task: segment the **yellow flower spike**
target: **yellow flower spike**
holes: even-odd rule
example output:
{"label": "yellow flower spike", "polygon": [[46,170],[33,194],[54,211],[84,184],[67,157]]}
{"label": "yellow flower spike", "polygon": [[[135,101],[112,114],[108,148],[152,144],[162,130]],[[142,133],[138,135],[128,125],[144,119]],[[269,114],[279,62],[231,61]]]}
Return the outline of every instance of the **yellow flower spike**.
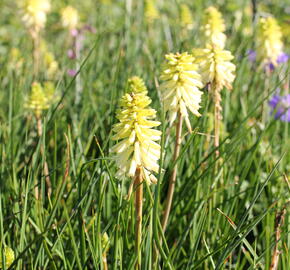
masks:
{"label": "yellow flower spike", "polygon": [[48,79],[53,79],[57,73],[58,71],[58,62],[56,61],[54,56],[52,52],[46,51],[44,54],[44,62],[47,73]]}
{"label": "yellow flower spike", "polygon": [[49,108],[49,99],[45,93],[41,84],[37,82],[33,82],[31,92],[27,102],[26,101],[25,107],[32,110],[37,118],[39,118],[41,115],[43,110],[45,110]]}
{"label": "yellow flower spike", "polygon": [[277,59],[280,54],[283,53],[283,49],[282,34],[281,29],[274,17],[268,17],[266,18],[260,18],[258,23],[257,44],[257,58],[262,60],[265,63],[272,63],[275,67],[277,64]]}
{"label": "yellow flower spike", "polygon": [[142,92],[146,93],[148,92],[144,82],[141,78],[137,76],[134,76],[128,79],[128,92],[140,93]]}
{"label": "yellow flower spike", "polygon": [[43,90],[46,97],[48,101],[49,106],[50,105],[56,97],[55,94],[55,87],[53,82],[49,81],[45,82],[44,81],[44,85]]}
{"label": "yellow flower spike", "polygon": [[[6,269],[10,267],[10,266],[13,262],[15,258],[14,252],[11,248],[7,246],[7,247],[4,248],[5,264]],[[2,257],[0,254],[0,269],[4,268],[3,267],[2,262]]]}
{"label": "yellow flower spike", "polygon": [[206,9],[204,19],[203,26],[201,27],[201,31],[203,34],[204,44],[209,43],[217,47],[224,48],[225,46],[226,39],[226,35],[224,34],[225,28],[224,19],[223,21],[222,14],[214,7],[210,6],[210,7]]}
{"label": "yellow flower spike", "polygon": [[[204,83],[209,83],[210,89],[209,87],[214,103],[214,119],[215,117],[214,126],[214,146],[219,148],[220,127],[220,123],[222,119],[222,107],[221,103],[222,99],[220,94],[223,87],[225,87],[229,90],[233,89],[232,88],[232,83],[235,78],[234,72],[236,67],[231,61],[233,57],[230,51],[223,50],[222,48],[211,45],[207,45],[207,49],[194,49],[192,53],[196,56],[197,60],[196,60],[199,65],[203,80]],[[219,150],[216,150],[216,156],[219,156]]]}
{"label": "yellow flower spike", "polygon": [[180,7],[180,18],[181,24],[182,26],[187,28],[188,30],[193,29],[193,19],[192,14],[190,9],[186,4],[182,4]]}
{"label": "yellow flower spike", "polygon": [[42,68],[46,71],[47,79],[49,80],[54,80],[59,70],[59,65],[55,58],[54,54],[49,50],[45,41],[44,40],[40,40],[39,47],[39,52],[41,55],[43,59],[43,64]]}
{"label": "yellow flower spike", "polygon": [[154,20],[159,18],[160,16],[159,12],[156,6],[156,4],[154,0],[146,0],[145,5],[145,17],[149,23],[152,23]]}
{"label": "yellow flower spike", "polygon": [[50,1],[48,0],[26,0],[23,6],[24,16],[23,15],[23,20],[27,27],[30,28],[34,28],[34,30],[38,32],[40,29],[44,28],[46,21],[46,16],[47,14],[50,10]]}
{"label": "yellow flower spike", "polygon": [[201,75],[198,72],[198,66],[194,63],[195,59],[192,55],[186,52],[181,54],[180,53],[172,54],[172,53],[165,56],[166,60],[160,79],[164,81],[159,87],[164,105],[165,112],[169,111],[170,125],[173,123],[179,111],[184,119],[185,117],[186,125],[191,133],[191,128],[187,110],[188,108],[195,116],[201,116],[198,111],[200,107],[201,97],[203,93],[198,89],[203,87]]}
{"label": "yellow flower spike", "polygon": [[[153,173],[158,173],[159,169],[158,161],[160,157],[161,146],[156,141],[161,140],[161,132],[152,128],[160,125],[161,122],[153,121],[157,112],[149,107],[151,100],[147,95],[147,90],[141,79],[137,77],[132,77],[128,82],[129,87],[128,91],[120,100],[120,108],[117,112],[117,119],[120,121],[113,126],[113,132],[116,134],[111,138],[114,140],[120,140],[116,145],[112,147],[111,151],[115,153],[115,160],[119,169],[116,175],[118,177],[128,176],[135,180],[130,185],[128,195],[129,199],[134,184],[135,188],[135,209],[136,214],[135,237],[135,247],[137,259],[136,268],[141,269],[142,261],[141,251],[142,233],[142,218],[143,196],[143,181],[145,180],[149,184],[158,182]],[[103,259],[104,264],[107,262]]]}
{"label": "yellow flower spike", "polygon": [[78,12],[75,8],[71,6],[68,6],[64,8],[61,13],[62,21],[62,25],[70,29],[74,29],[77,27],[79,20],[79,16]]}
{"label": "yellow flower spike", "polygon": [[202,77],[204,83],[208,83],[215,84],[216,90],[220,91],[224,86],[229,90],[233,89],[232,88],[232,83],[235,78],[235,74],[234,74],[236,67],[231,61],[234,58],[230,51],[224,50],[218,47],[214,47],[208,44],[206,49],[194,49],[193,54],[196,58],[196,62],[199,64]]}
{"label": "yellow flower spike", "polygon": [[135,177],[137,168],[140,168],[143,176],[148,183],[156,183],[157,179],[152,173],[158,173],[159,169],[158,161],[160,157],[160,145],[155,141],[159,141],[161,137],[161,131],[152,129],[152,128],[160,125],[161,122],[153,121],[156,115],[156,111],[147,106],[151,103],[151,99],[147,95],[147,90],[144,83],[140,83],[141,78],[132,77],[129,81],[130,90],[120,100],[120,108],[117,112],[117,119],[120,121],[113,126],[113,130],[115,134],[112,138],[114,140],[121,140],[110,150],[116,154],[115,160],[119,169],[116,176],[121,177],[126,175],[130,177]]}

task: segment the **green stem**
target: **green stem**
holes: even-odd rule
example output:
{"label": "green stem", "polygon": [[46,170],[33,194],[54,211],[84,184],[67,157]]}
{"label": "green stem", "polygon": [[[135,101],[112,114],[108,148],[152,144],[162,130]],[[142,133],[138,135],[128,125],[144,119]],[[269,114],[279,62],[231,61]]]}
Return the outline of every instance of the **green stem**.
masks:
{"label": "green stem", "polygon": [[169,216],[173,199],[173,195],[174,193],[176,180],[177,172],[178,167],[176,161],[178,159],[179,155],[181,142],[182,124],[183,120],[180,111],[178,113],[178,121],[176,127],[176,138],[174,156],[173,160],[175,164],[174,168],[169,181],[169,186],[166,201],[166,205],[164,214],[162,222],[162,226],[163,232],[165,232],[168,221]]}
{"label": "green stem", "polygon": [[143,185],[142,183],[143,179],[142,174],[140,166],[136,171],[135,184],[136,191],[135,196],[136,217],[135,240],[135,246],[137,258],[137,262],[135,268],[137,270],[141,270],[141,252],[142,232],[142,218],[143,198]]}

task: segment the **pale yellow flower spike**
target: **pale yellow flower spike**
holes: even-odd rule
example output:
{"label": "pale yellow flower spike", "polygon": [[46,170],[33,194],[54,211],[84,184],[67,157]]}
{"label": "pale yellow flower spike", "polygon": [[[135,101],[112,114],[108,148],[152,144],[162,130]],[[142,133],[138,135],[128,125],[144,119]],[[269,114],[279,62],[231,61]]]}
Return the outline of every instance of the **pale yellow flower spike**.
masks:
{"label": "pale yellow flower spike", "polygon": [[193,54],[196,58],[196,62],[199,64],[202,77],[204,84],[209,83],[214,84],[216,90],[220,91],[224,87],[231,91],[232,88],[232,84],[235,78],[235,74],[234,74],[236,67],[231,61],[234,58],[230,51],[224,50],[218,47],[212,46],[208,44],[206,49],[194,49]]}
{"label": "pale yellow flower spike", "polygon": [[215,46],[223,49],[225,46],[226,39],[226,35],[224,34],[225,30],[225,24],[221,13],[214,7],[210,6],[210,7],[206,9],[204,19],[203,25],[201,28],[201,33],[203,34],[204,44],[204,45],[209,43]]}
{"label": "pale yellow flower spike", "polygon": [[128,92],[141,93],[141,92],[146,93],[148,92],[144,82],[141,78],[137,76],[134,76],[128,79]]}
{"label": "pale yellow flower spike", "polygon": [[79,16],[78,12],[75,8],[71,6],[68,6],[64,8],[61,13],[62,21],[62,25],[70,29],[74,29],[77,27],[79,20]]}
{"label": "pale yellow flower spike", "polygon": [[[10,247],[6,246],[4,249],[5,263],[5,265],[6,269],[10,267],[10,266],[13,262],[15,258],[14,252]],[[0,269],[4,268],[3,267],[2,262],[2,257],[0,253]]]}
{"label": "pale yellow flower spike", "polygon": [[190,9],[186,4],[182,4],[180,8],[180,16],[181,24],[182,26],[187,28],[188,30],[193,29],[193,19],[192,14]]}
{"label": "pale yellow flower spike", "polygon": [[159,18],[160,16],[159,12],[156,6],[156,4],[154,0],[146,0],[145,5],[145,17],[149,23],[152,23],[154,20]]}
{"label": "pale yellow flower spike", "polygon": [[24,22],[28,28],[32,28],[37,32],[44,28],[46,21],[46,16],[47,14],[50,10],[50,1],[48,0],[26,0],[23,6],[23,10],[24,14],[23,19]]}
{"label": "pale yellow flower spike", "polygon": [[136,214],[135,237],[135,248],[137,257],[136,268],[141,269],[142,261],[141,251],[142,233],[142,218],[143,196],[143,181],[145,180],[149,183],[156,183],[157,179],[152,172],[158,173],[159,169],[158,161],[160,157],[160,145],[155,142],[161,140],[161,132],[152,128],[160,125],[160,122],[150,120],[156,117],[156,111],[147,106],[151,103],[151,99],[147,95],[147,90],[143,81],[137,77],[133,77],[128,80],[129,91],[120,99],[120,108],[117,112],[117,119],[120,121],[112,127],[115,134],[112,138],[114,140],[121,140],[111,149],[116,155],[115,160],[119,169],[116,175],[117,177],[128,176],[134,179],[129,188],[128,197],[129,199],[132,191],[132,185],[135,185],[135,204]]}
{"label": "pale yellow flower spike", "polygon": [[277,59],[279,55],[283,52],[283,48],[282,35],[281,29],[274,17],[268,17],[266,18],[260,18],[258,23],[257,46],[257,58],[262,60],[265,63],[271,63],[276,66],[277,64]]}
{"label": "pale yellow flower spike", "polygon": [[147,107],[151,103],[151,99],[147,95],[147,91],[145,86],[141,79],[137,77],[129,78],[129,91],[120,100],[120,108],[117,112],[118,123],[114,125],[113,130],[115,134],[112,138],[114,140],[120,140],[111,150],[116,153],[115,160],[119,169],[117,173],[118,177],[126,176],[135,177],[137,168],[140,168],[145,179],[149,183],[156,183],[157,181],[156,177],[151,173],[153,172],[158,173],[159,169],[158,161],[160,157],[160,145],[155,141],[159,141],[161,137],[161,131],[152,129],[152,128],[160,125],[160,122],[150,120],[156,117],[156,110]]}
{"label": "pale yellow flower spike", "polygon": [[42,57],[43,66],[46,71],[47,79],[50,80],[56,79],[55,78],[58,73],[59,69],[59,65],[55,58],[54,54],[50,51],[49,50],[45,41],[44,40],[40,40],[39,49],[39,51]]}
{"label": "pale yellow flower spike", "polygon": [[49,108],[49,104],[50,100],[51,97],[47,97],[42,87],[39,82],[34,82],[32,85],[32,87],[30,95],[27,102],[26,101],[25,107],[32,110],[37,118],[39,118],[41,115],[43,110],[45,110]]}
{"label": "pale yellow flower spike", "polygon": [[[210,92],[213,98],[215,108],[214,111],[215,120],[214,135],[215,133],[214,142],[214,146],[217,147],[219,146],[220,122],[222,119],[222,107],[221,102],[222,100],[220,92],[224,87],[231,91],[232,87],[232,84],[235,78],[235,74],[234,74],[236,67],[231,61],[233,57],[230,51],[223,50],[222,48],[207,44],[206,49],[193,49],[193,55],[195,55],[197,60],[196,60],[199,65],[203,80],[204,83],[209,83]],[[216,150],[216,155],[219,156],[219,152],[220,151]]]}
{"label": "pale yellow flower spike", "polygon": [[178,112],[180,112],[182,117],[185,118],[186,124],[191,133],[191,128],[187,110],[188,108],[195,116],[200,116],[199,111],[202,93],[199,89],[203,87],[202,79],[197,70],[198,66],[194,63],[195,59],[192,55],[185,52],[181,54],[180,53],[172,54],[172,53],[165,56],[167,61],[164,66],[160,79],[164,81],[159,87],[164,105],[165,112],[169,111],[170,125],[173,123],[177,116]]}

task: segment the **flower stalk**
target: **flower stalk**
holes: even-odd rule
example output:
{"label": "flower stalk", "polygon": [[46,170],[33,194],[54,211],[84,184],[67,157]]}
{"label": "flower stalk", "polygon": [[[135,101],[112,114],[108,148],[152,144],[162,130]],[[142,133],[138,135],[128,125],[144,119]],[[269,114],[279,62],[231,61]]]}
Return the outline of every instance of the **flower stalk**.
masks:
{"label": "flower stalk", "polygon": [[[152,101],[147,95],[147,89],[142,79],[138,77],[133,77],[128,80],[128,87],[127,92],[120,100],[120,107],[117,113],[117,119],[120,121],[114,125],[113,130],[115,134],[112,139],[120,141],[110,150],[116,153],[115,160],[119,170],[116,174],[117,178],[127,176],[133,179],[133,184],[135,192],[135,208],[136,216],[135,239],[135,246],[137,261],[135,267],[139,270],[141,269],[142,233],[142,219],[143,197],[143,180],[149,184],[158,182],[153,172],[158,173],[159,169],[158,161],[160,157],[160,145],[155,141],[159,141],[161,137],[161,132],[152,128],[157,126],[161,123],[153,120],[156,115],[156,111],[148,106]],[[130,184],[129,195],[132,186]]]}
{"label": "flower stalk", "polygon": [[33,63],[34,61],[33,74],[36,79],[39,72],[40,64],[40,33],[42,29],[44,29],[46,21],[47,14],[50,10],[50,0],[28,0],[23,2],[22,7],[23,15],[22,19],[28,30],[32,38],[33,42]]}
{"label": "flower stalk", "polygon": [[205,10],[203,26],[201,28],[201,32],[204,39],[203,45],[205,46],[205,49],[193,49],[193,54],[197,59],[202,77],[203,83],[208,85],[208,90],[211,95],[214,106],[214,146],[216,149],[216,157],[220,156],[218,151],[220,136],[220,122],[222,119],[221,91],[224,87],[230,90],[235,77],[233,73],[235,70],[235,65],[230,62],[233,58],[230,51],[224,50],[227,36],[224,33],[226,29],[222,14],[215,7],[211,6]]}
{"label": "flower stalk", "polygon": [[214,81],[212,84],[208,84],[213,86],[212,92],[213,96],[214,104],[214,147],[217,148],[215,152],[217,158],[218,156],[219,158],[219,150],[218,150],[220,138],[220,122],[222,119],[222,111],[221,100],[222,102],[220,90],[216,87]]}
{"label": "flower stalk", "polygon": [[178,113],[178,120],[176,124],[176,132],[175,147],[173,161],[175,163],[169,182],[169,186],[166,200],[166,204],[163,218],[162,222],[162,226],[163,232],[165,232],[168,221],[169,216],[173,199],[173,195],[174,193],[176,180],[178,167],[177,162],[176,162],[179,156],[181,143],[182,127],[183,120],[180,111]]}
{"label": "flower stalk", "polygon": [[185,53],[179,54],[181,53],[171,54],[165,55],[166,61],[161,77],[164,82],[160,85],[160,89],[165,111],[169,113],[169,121],[171,126],[176,120],[176,133],[174,155],[173,160],[175,164],[170,178],[169,183],[162,222],[162,228],[165,233],[169,217],[173,199],[178,168],[177,161],[180,151],[182,131],[182,124],[184,119],[188,130],[190,134],[192,130],[190,122],[188,110],[197,116],[200,116],[199,110],[202,93],[199,89],[203,87],[202,79],[201,75],[197,72],[198,67],[195,63],[195,59],[191,54]]}
{"label": "flower stalk", "polygon": [[105,232],[102,236],[102,258],[103,266],[104,270],[108,270],[107,255],[109,248],[110,242],[108,234]]}
{"label": "flower stalk", "polygon": [[[47,193],[50,198],[52,191],[52,186],[49,174],[49,169],[48,164],[45,157],[43,145],[41,143],[40,152],[44,159],[43,170],[44,175],[47,187]],[[38,117],[36,118],[37,122],[37,130],[39,139],[41,139],[43,131],[41,117]],[[36,184],[35,188],[35,192],[37,200],[39,198],[39,194],[38,187]]]}
{"label": "flower stalk", "polygon": [[141,252],[142,232],[142,222],[143,202],[143,183],[142,171],[140,167],[138,167],[136,171],[135,182],[134,180],[135,190],[135,200],[136,218],[135,239],[135,245],[137,257],[137,260],[135,268],[138,270],[141,270]]}
{"label": "flower stalk", "polygon": [[[51,85],[46,83],[44,89],[39,82],[34,82],[32,85],[31,93],[25,105],[25,107],[33,111],[36,121],[37,133],[40,140],[43,134],[42,117],[42,111],[48,109],[53,97],[53,93],[50,92]],[[47,191],[49,198],[51,195],[52,187],[49,175],[49,168],[46,160],[45,159],[44,149],[41,143],[40,150],[41,154],[44,158],[43,171],[47,187]],[[37,183],[35,183],[35,196],[38,200],[40,197]]]}
{"label": "flower stalk", "polygon": [[[225,50],[217,46],[213,45],[207,44],[206,49],[194,49],[193,53],[196,58],[199,65],[202,78],[204,83],[208,85],[209,92],[212,98],[214,105],[214,147],[219,148],[220,132],[220,122],[222,119],[222,104],[221,91],[223,88],[232,89],[232,84],[235,78],[235,65],[230,61],[234,58],[230,51]],[[216,156],[219,157],[219,151],[217,148],[216,153]]]}

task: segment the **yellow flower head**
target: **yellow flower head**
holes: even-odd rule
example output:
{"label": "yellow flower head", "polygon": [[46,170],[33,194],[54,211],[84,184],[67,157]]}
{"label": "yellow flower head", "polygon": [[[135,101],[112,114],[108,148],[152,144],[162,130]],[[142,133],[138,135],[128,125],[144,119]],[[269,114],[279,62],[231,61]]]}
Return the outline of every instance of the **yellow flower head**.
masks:
{"label": "yellow flower head", "polygon": [[141,78],[137,76],[134,76],[128,79],[128,92],[140,93],[142,92],[146,93],[148,92],[144,82]]}
{"label": "yellow flower head", "polygon": [[51,96],[46,94],[45,90],[41,85],[41,84],[37,82],[33,82],[31,92],[27,102],[26,101],[25,107],[32,110],[34,113],[36,117],[40,117],[43,110],[44,110],[48,109],[50,104],[51,98]]}
{"label": "yellow flower head", "polygon": [[186,4],[182,4],[180,8],[181,8],[180,12],[180,16],[181,24],[184,28],[185,27],[190,30],[191,29],[193,28],[193,20],[191,11],[187,5]]}
{"label": "yellow flower head", "polygon": [[[10,267],[10,266],[13,262],[15,258],[14,251],[9,247],[5,247],[4,250],[5,261],[5,265],[6,269]],[[2,261],[2,257],[0,253],[0,267],[1,269],[3,268]]]}
{"label": "yellow flower head", "polygon": [[224,48],[225,46],[226,39],[226,35],[224,34],[225,28],[224,19],[223,21],[222,14],[214,7],[210,6],[210,7],[206,9],[205,14],[203,26],[202,25],[201,30],[204,36],[204,44],[208,44],[206,43],[212,44],[217,47]]}
{"label": "yellow flower head", "polygon": [[56,91],[54,83],[50,81],[46,81],[45,83],[44,81],[44,92],[46,97],[48,101],[48,105],[52,104],[54,102],[59,99],[59,97],[57,94],[56,96],[55,89]]}
{"label": "yellow flower head", "polygon": [[59,66],[58,63],[55,58],[54,54],[50,51],[49,50],[45,41],[41,39],[40,44],[40,51],[43,58],[44,69],[46,70],[47,78],[49,80],[55,79],[56,75],[57,74],[59,70]]}
{"label": "yellow flower head", "polygon": [[74,29],[77,27],[79,20],[79,16],[78,12],[75,8],[71,6],[68,6],[64,8],[61,13],[62,18],[62,22],[63,26],[68,28],[70,29]]}
{"label": "yellow flower head", "polygon": [[160,157],[160,145],[156,141],[160,140],[161,132],[152,128],[160,125],[160,122],[154,121],[149,119],[154,119],[156,115],[156,111],[147,106],[151,103],[151,99],[147,95],[147,90],[143,91],[142,90],[144,83],[141,84],[141,89],[137,89],[141,79],[137,80],[135,76],[134,79],[129,80],[131,83],[131,90],[120,99],[120,107],[116,116],[119,122],[114,125],[113,130],[115,134],[112,138],[114,140],[120,140],[111,150],[116,153],[115,160],[119,169],[117,173],[117,178],[126,175],[130,177],[134,177],[136,173],[137,168],[140,168],[143,176],[148,183],[156,183],[157,179],[152,173],[153,172],[157,173],[159,169],[158,161]]}
{"label": "yellow flower head", "polygon": [[260,18],[258,25],[257,46],[257,57],[267,63],[272,63],[273,65],[277,65],[277,59],[279,55],[283,52],[282,34],[281,29],[278,24],[274,17],[269,17],[267,18]]}
{"label": "yellow flower head", "polygon": [[236,66],[230,61],[234,58],[230,51],[224,50],[218,47],[213,47],[215,46],[208,45],[206,49],[193,49],[193,55],[197,58],[197,62],[200,66],[200,71],[202,75],[203,81],[205,83],[213,83],[216,90],[220,90],[225,86],[228,90],[232,89],[232,83],[236,77],[234,73]]}
{"label": "yellow flower head", "polygon": [[159,12],[157,8],[154,0],[146,0],[145,5],[145,17],[149,23],[153,22],[154,20],[159,18],[160,16]]}
{"label": "yellow flower head", "polygon": [[44,55],[44,61],[48,79],[53,79],[57,73],[59,69],[58,62],[56,61],[54,56],[52,52],[46,51]]}
{"label": "yellow flower head", "polygon": [[164,81],[160,86],[161,95],[163,100],[165,112],[169,111],[170,117],[170,125],[175,120],[179,111],[180,111],[181,115],[185,118],[188,129],[191,131],[190,123],[187,110],[188,108],[195,116],[200,116],[199,110],[200,106],[202,92],[198,89],[203,87],[201,75],[197,72],[198,66],[194,63],[195,59],[192,55],[186,52],[181,54],[180,53],[172,54],[172,53],[165,56],[166,60],[167,60],[164,66],[160,79]]}
{"label": "yellow flower head", "polygon": [[46,16],[47,14],[50,10],[50,1],[48,0],[26,0],[23,9],[24,7],[24,13],[23,20],[25,24],[26,24],[28,28],[32,28],[36,31],[38,31],[43,28],[44,28],[46,21]]}

